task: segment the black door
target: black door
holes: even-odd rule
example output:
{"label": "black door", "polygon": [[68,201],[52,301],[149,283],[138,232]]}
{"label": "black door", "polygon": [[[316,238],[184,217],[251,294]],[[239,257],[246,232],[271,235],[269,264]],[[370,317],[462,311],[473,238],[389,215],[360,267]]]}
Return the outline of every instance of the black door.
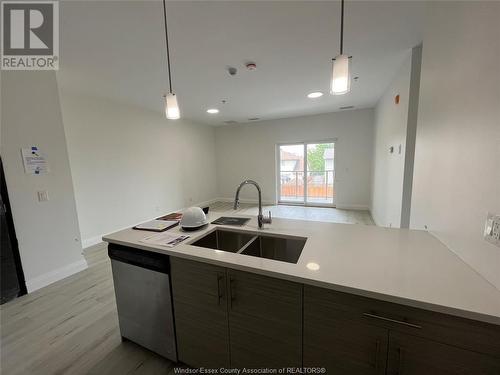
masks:
{"label": "black door", "polygon": [[0,189],[0,214],[1,218],[0,229],[1,230],[0,237],[1,241],[0,256],[0,267],[1,265],[0,275],[1,279],[0,284],[1,295],[0,296],[0,303],[2,304],[16,297],[27,293],[25,284],[24,275],[22,269],[17,241],[11,213],[2,161],[0,160],[0,172],[1,176]]}

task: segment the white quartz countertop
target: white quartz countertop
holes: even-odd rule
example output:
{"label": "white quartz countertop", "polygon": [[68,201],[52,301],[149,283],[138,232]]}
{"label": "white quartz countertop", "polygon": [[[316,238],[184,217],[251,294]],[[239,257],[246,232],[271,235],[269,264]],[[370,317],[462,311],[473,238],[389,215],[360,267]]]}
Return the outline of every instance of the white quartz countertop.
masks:
{"label": "white quartz countertop", "polygon": [[[272,223],[259,231],[255,216],[246,225],[241,227],[218,226],[233,230],[240,230],[256,233],[308,237],[301,255],[296,264],[193,246],[189,245],[216,227],[211,224],[197,232],[184,232],[178,227],[169,230],[169,232],[188,234],[191,238],[172,248],[144,244],[139,241],[153,232],[126,229],[103,237],[103,241],[195,260],[345,292],[482,321],[500,325],[500,291],[466,264],[436,238],[424,231],[382,228],[374,226],[317,222],[274,218]],[[225,215],[219,213],[209,214],[208,218],[211,222],[220,216],[238,216],[229,212]],[[314,271],[306,266],[313,262],[320,267]]]}

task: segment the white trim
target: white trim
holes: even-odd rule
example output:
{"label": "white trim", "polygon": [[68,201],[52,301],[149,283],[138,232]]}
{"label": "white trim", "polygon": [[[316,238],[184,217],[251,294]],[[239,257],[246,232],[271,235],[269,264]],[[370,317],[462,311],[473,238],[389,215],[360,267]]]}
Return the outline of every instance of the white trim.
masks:
{"label": "white trim", "polygon": [[198,206],[200,207],[209,205],[218,201],[218,199],[216,198],[213,199],[201,202],[198,203],[193,206]]}
{"label": "white trim", "polygon": [[334,204],[328,204],[314,203],[310,203],[304,204],[299,202],[299,203],[284,201],[279,201],[276,205],[293,206],[307,207],[324,208],[339,208]]}
{"label": "white trim", "polygon": [[354,205],[344,204],[338,204],[338,202],[335,208],[340,209],[360,210],[370,211],[370,209],[368,205],[358,205],[352,204]]}
{"label": "white trim", "polygon": [[[102,242],[102,236],[98,236],[83,240],[82,241],[82,249],[86,249],[93,246],[98,244]],[[122,230],[127,228],[123,228],[119,230]]]}
{"label": "white trim", "polygon": [[373,221],[374,221],[374,222],[376,226],[382,227],[385,225],[382,225],[380,221],[378,219],[374,214],[372,210],[372,208],[370,208],[369,211]]}
{"label": "white trim", "polygon": [[82,258],[82,260],[72,263],[58,269],[49,272],[26,281],[26,285],[28,293],[30,293],[44,287],[84,270],[88,267],[86,260]]}
{"label": "white trim", "polygon": [[[258,204],[258,199],[239,199],[239,200],[241,203],[250,204]],[[214,202],[228,202],[232,203],[234,202],[234,198],[218,198],[214,200],[216,201]],[[273,201],[269,201],[263,200],[262,203],[264,205],[276,205],[277,203]]]}
{"label": "white trim", "polygon": [[[135,224],[128,225],[124,227],[115,229],[110,232],[104,233],[100,235],[86,239],[82,239],[82,249],[85,249],[103,242],[102,237],[106,236],[112,233],[123,230],[128,229],[137,224],[138,223],[133,223]],[[201,202],[191,205],[194,206],[198,206],[202,207],[218,201],[218,199],[213,199]],[[151,220],[153,220],[159,216],[163,216],[160,214],[153,217],[149,219],[144,220],[144,222]],[[185,210],[187,207],[176,210],[170,212]]]}

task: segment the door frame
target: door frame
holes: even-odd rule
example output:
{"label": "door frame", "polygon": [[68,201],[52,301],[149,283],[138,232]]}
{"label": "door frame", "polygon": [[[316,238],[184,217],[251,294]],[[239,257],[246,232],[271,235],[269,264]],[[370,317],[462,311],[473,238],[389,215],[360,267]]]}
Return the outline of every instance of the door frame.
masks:
{"label": "door frame", "polygon": [[16,273],[18,278],[19,288],[19,292],[18,297],[27,294],[27,290],[19,249],[11,208],[7,185],[4,171],[2,158],[0,156],[0,193],[2,196],[2,200],[5,206],[5,212],[6,218],[9,235],[11,242],[13,255],[16,269]]}
{"label": "door frame", "polygon": [[[299,141],[300,142],[295,142],[277,143],[276,146],[276,179],[277,185],[276,189],[277,197],[277,204],[293,205],[300,206],[304,206],[306,203],[306,196],[305,192],[306,186],[305,171],[303,171],[304,196],[302,202],[297,202],[281,201],[281,167],[280,148],[281,146],[304,145],[304,143]],[[304,154],[304,169],[307,162],[307,156],[308,155]]]}
{"label": "door frame", "polygon": [[[336,208],[336,203],[335,198],[332,199],[332,203],[313,203],[307,202],[307,144],[331,143],[334,144],[334,150],[338,142],[338,138],[328,138],[330,139],[300,141],[292,142],[282,142],[276,143],[275,150],[276,180],[276,201],[278,205],[286,205],[312,207],[325,207]],[[304,149],[304,172],[303,170],[304,197],[303,202],[297,202],[281,201],[281,171],[280,148],[282,146],[288,146],[290,145],[303,145]],[[336,171],[336,164],[337,156],[335,151],[334,152],[334,164],[333,169]],[[333,175],[333,185],[335,188],[336,177],[336,173]]]}

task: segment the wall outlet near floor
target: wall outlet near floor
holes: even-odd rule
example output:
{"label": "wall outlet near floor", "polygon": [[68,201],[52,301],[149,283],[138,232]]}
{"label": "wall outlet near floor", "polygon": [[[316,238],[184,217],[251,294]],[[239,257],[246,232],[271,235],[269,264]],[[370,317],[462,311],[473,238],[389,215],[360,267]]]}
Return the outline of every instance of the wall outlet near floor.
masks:
{"label": "wall outlet near floor", "polygon": [[500,215],[495,215],[488,213],[485,225],[484,232],[484,236],[485,240],[499,247],[500,247]]}

